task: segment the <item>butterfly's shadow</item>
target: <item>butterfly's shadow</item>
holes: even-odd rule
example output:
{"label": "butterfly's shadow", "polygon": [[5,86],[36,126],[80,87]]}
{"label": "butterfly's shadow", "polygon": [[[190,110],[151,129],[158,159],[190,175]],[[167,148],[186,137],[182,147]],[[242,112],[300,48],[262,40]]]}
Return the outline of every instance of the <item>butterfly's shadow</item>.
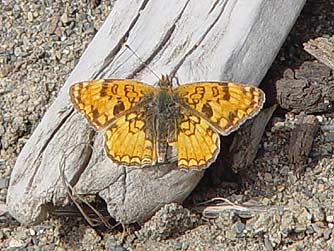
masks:
{"label": "butterfly's shadow", "polygon": [[[272,106],[260,112],[258,116],[242,125],[239,130],[227,136],[221,138],[221,150],[215,162],[207,169],[203,178],[186,202],[186,204],[192,205],[206,201],[216,197],[221,197],[225,198],[238,194],[243,195],[247,191],[256,194],[254,187],[254,184],[258,178],[258,170],[254,170],[254,161],[261,155],[262,137],[271,117],[277,106]],[[268,190],[273,190],[274,188],[268,188]]]}

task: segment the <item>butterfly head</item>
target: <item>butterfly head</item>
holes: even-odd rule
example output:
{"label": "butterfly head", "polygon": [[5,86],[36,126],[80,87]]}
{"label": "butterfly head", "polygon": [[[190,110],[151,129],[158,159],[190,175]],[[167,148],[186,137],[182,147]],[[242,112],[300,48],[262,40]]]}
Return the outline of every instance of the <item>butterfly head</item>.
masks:
{"label": "butterfly head", "polygon": [[159,78],[158,87],[159,87],[163,89],[172,89],[173,85],[171,79],[168,75],[162,75],[160,79]]}

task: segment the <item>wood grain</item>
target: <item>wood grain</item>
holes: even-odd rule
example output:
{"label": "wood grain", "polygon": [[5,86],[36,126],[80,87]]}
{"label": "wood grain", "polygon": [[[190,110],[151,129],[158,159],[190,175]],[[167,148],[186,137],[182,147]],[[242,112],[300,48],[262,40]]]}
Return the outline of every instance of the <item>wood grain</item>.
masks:
{"label": "wood grain", "polygon": [[311,40],[304,44],[304,49],[313,56],[333,70],[334,70],[334,37],[329,38],[319,37],[319,38]]}

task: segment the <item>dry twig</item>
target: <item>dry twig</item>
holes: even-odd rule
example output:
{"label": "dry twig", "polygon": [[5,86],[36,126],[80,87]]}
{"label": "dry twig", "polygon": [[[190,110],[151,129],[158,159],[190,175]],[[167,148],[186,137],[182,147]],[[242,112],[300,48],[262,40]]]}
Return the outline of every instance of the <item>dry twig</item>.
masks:
{"label": "dry twig", "polygon": [[271,210],[284,210],[284,208],[273,206],[265,206],[254,200],[250,200],[241,204],[236,204],[225,198],[217,197],[204,202],[200,203],[193,209],[198,212],[201,212],[204,217],[209,219],[213,219],[218,217],[221,212],[226,210],[230,210],[234,212],[238,215],[243,218],[250,218],[253,214],[263,213],[267,212]]}
{"label": "dry twig", "polygon": [[[104,216],[96,209],[86,200],[81,196],[80,195],[75,193],[75,190],[66,178],[65,173],[66,162],[67,156],[71,154],[76,148],[77,147],[81,145],[85,145],[89,147],[93,150],[94,150],[92,146],[91,145],[86,143],[81,143],[83,144],[78,144],[70,149],[70,150],[69,154],[66,154],[66,152],[64,152],[62,160],[59,164],[60,174],[63,183],[67,190],[67,193],[70,198],[76,206],[82,215],[89,224],[90,226],[95,227],[103,223],[108,229],[112,229],[118,226],[119,224],[114,225],[116,226],[111,226],[105,216]],[[101,222],[99,222],[95,223],[93,218],[87,214],[83,208],[80,204],[81,203],[82,203],[86,205],[98,218]]]}

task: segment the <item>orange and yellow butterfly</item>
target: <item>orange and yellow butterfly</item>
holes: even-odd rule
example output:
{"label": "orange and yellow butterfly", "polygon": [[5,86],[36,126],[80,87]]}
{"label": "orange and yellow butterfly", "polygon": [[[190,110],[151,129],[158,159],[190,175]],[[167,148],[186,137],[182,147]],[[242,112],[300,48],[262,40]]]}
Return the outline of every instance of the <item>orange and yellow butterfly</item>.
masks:
{"label": "orange and yellow butterfly", "polygon": [[220,141],[219,134],[226,135],[239,128],[241,124],[258,113],[262,107],[265,99],[264,93],[256,87],[237,83],[225,82],[201,82],[185,84],[174,88],[169,77],[163,75],[156,87],[131,79],[105,79],[82,82],[74,84],[70,87],[71,100],[77,110],[84,115],[90,124],[98,131],[104,131],[105,143],[105,150],[109,158],[116,163],[128,166],[143,167],[176,160],[179,169],[200,169],[208,167],[216,158],[220,148]]}

